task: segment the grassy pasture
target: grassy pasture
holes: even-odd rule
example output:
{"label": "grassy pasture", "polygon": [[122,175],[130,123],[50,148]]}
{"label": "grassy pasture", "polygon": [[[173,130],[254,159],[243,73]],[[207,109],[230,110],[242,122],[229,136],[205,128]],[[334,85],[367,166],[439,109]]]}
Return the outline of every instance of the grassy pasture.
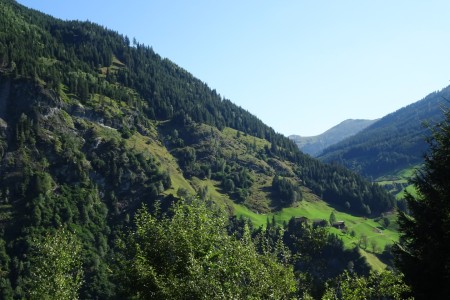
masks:
{"label": "grassy pasture", "polygon": [[375,180],[379,185],[383,186],[393,194],[394,194],[397,199],[401,199],[404,198],[404,191],[406,190],[413,195],[417,195],[416,191],[413,185],[409,184],[409,180],[416,174],[416,170],[420,168],[420,164],[415,166],[412,166],[384,176],[380,177]]}
{"label": "grassy pasture", "polygon": [[[305,200],[300,202],[297,207],[285,208],[278,212],[267,214],[258,214],[241,205],[233,203],[234,211],[236,215],[245,217],[250,219],[255,226],[265,226],[266,222],[274,217],[276,222],[280,225],[294,217],[304,216],[310,220],[323,219],[328,221],[331,212],[334,211],[337,220],[345,221],[347,229],[345,232],[329,226],[329,231],[339,236],[343,241],[346,248],[350,249],[359,245],[361,236],[365,235],[368,240],[368,246],[364,249],[360,249],[361,253],[366,257],[370,265],[377,270],[383,269],[387,266],[377,258],[376,254],[381,254],[385,246],[398,241],[399,235],[397,231],[396,216],[394,213],[386,216],[390,221],[389,227],[385,228],[382,218],[367,218],[356,216],[337,210],[322,200]],[[375,249],[371,246],[375,244]]]}

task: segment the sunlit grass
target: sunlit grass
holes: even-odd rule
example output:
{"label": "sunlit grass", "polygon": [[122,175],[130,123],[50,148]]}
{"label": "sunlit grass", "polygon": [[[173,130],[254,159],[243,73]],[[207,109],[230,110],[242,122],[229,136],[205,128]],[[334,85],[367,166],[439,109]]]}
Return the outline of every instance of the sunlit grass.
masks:
{"label": "sunlit grass", "polygon": [[[343,240],[345,248],[351,249],[359,245],[362,236],[366,236],[368,240],[368,244],[363,254],[367,258],[369,263],[376,269],[380,269],[385,268],[385,264],[380,261],[374,254],[380,254],[386,245],[391,244],[399,240],[399,235],[397,231],[396,215],[392,214],[385,216],[391,221],[387,228],[384,227],[383,218],[367,218],[356,216],[337,210],[322,200],[316,200],[314,201],[301,201],[297,207],[285,208],[278,212],[266,214],[258,214],[239,204],[234,204],[235,214],[250,219],[256,227],[266,225],[267,220],[274,218],[276,223],[281,225],[288,222],[292,217],[305,217],[312,221],[322,219],[328,221],[332,211],[334,211],[337,220],[344,221],[348,230],[344,232],[332,227],[328,227],[329,232],[337,235]],[[371,248],[374,241],[375,249]]]}

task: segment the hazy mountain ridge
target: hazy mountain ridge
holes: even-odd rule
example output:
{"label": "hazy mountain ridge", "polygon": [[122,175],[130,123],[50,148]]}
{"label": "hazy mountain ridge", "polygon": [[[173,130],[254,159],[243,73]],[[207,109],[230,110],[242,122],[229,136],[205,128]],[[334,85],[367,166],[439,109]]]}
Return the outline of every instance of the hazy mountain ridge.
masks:
{"label": "hazy mountain ridge", "polygon": [[372,179],[416,165],[422,162],[423,156],[428,147],[425,138],[430,135],[430,131],[425,127],[424,123],[432,124],[442,120],[441,106],[450,98],[450,87],[446,87],[440,91],[431,93],[423,99],[411,104],[383,117],[373,124],[355,135],[325,149],[318,158],[325,162],[336,162]]}
{"label": "hazy mountain ridge", "polygon": [[377,120],[352,119],[348,119],[331,128],[319,135],[315,136],[311,136],[305,137],[297,135],[291,135],[288,137],[296,143],[300,150],[314,157],[319,156],[324,149],[345,139],[359,132],[365,128],[373,124]]}

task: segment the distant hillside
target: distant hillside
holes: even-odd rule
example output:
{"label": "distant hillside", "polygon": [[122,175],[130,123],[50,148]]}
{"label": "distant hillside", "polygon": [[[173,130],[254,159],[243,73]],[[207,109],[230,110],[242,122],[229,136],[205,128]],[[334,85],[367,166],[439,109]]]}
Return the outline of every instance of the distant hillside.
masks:
{"label": "distant hillside", "polygon": [[381,176],[388,174],[419,164],[423,161],[423,155],[428,149],[425,139],[430,133],[428,129],[424,127],[424,122],[434,123],[442,119],[441,105],[450,99],[450,86],[438,92],[431,93],[423,99],[386,116],[379,120],[369,127],[355,135],[325,149],[318,159],[327,162],[335,162],[343,165],[363,175],[374,179]]}
{"label": "distant hillside", "polygon": [[151,209],[158,202],[163,210],[180,199],[195,195],[206,202],[213,201],[230,214],[238,207],[261,213],[275,212],[285,207],[293,207],[308,198],[319,198],[347,212],[373,217],[395,207],[395,199],[379,186],[340,166],[325,164],[302,153],[292,141],[275,131],[253,115],[224,98],[185,70],[154,52],[151,48],[91,22],[63,21],[24,7],[11,0],[0,0],[0,290],[2,299],[25,299],[33,250],[38,241],[58,228],[67,228],[76,235],[82,245],[84,280],[80,299],[115,299],[114,273],[111,268],[117,253],[121,251],[115,242],[123,228],[128,227],[137,209],[144,204]]}
{"label": "distant hillside", "polygon": [[324,149],[345,139],[359,132],[374,123],[377,120],[352,119],[348,119],[319,135],[315,136],[304,137],[297,135],[292,135],[288,137],[295,142],[301,151],[315,157],[321,154]]}

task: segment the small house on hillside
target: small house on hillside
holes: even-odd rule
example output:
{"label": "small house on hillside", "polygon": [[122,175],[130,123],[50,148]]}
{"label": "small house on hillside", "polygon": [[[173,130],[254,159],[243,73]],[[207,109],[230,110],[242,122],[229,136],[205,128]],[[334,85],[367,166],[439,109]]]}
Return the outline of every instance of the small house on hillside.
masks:
{"label": "small house on hillside", "polygon": [[334,227],[341,230],[344,229],[345,229],[346,225],[345,227],[345,221],[336,221],[338,222],[334,222],[332,225],[332,227]]}

